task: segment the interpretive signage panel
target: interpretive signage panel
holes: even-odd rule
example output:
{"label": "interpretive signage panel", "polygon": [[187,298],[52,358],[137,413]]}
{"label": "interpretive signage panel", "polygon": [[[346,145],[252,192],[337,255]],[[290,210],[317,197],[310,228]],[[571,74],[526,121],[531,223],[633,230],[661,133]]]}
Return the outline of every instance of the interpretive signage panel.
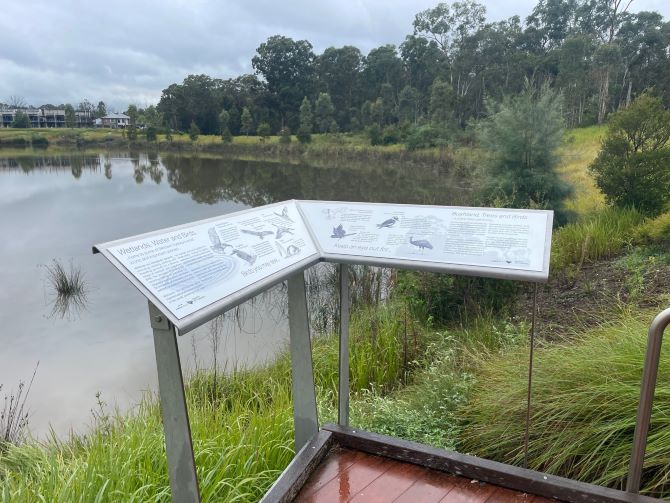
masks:
{"label": "interpretive signage panel", "polygon": [[221,217],[98,246],[109,253],[177,319],[181,319],[254,283],[318,253],[294,201],[278,204]]}
{"label": "interpretive signage panel", "polygon": [[299,201],[299,206],[322,252],[331,255],[368,257],[494,268],[542,273],[548,266],[548,248],[553,213],[549,211],[454,207],[361,203]]}

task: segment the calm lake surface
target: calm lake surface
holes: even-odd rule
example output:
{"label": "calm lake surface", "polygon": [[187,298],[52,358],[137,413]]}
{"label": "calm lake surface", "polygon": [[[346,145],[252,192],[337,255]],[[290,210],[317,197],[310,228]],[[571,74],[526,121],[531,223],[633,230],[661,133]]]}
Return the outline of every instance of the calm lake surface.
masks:
{"label": "calm lake surface", "polygon": [[[0,384],[4,384],[0,398],[30,378],[38,361],[39,366],[29,398],[30,430],[40,438],[52,428],[61,436],[71,430],[81,431],[92,422],[91,409],[96,407],[96,392],[112,407],[124,411],[138,402],[144,391],[156,389],[155,360],[146,300],[103,258],[90,252],[94,244],[287,199],[309,199],[467,205],[471,194],[437,169],[382,165],[318,165],[233,160],[217,157],[148,154],[141,152],[68,153],[28,152],[10,156],[0,151],[0,328]],[[248,302],[237,314],[223,323],[217,358],[218,365],[227,367],[257,365],[267,361],[287,343],[288,329],[281,294]],[[81,269],[87,289],[86,308],[61,316],[52,313],[55,294],[46,270],[56,260],[66,268]],[[184,370],[213,365],[212,327],[207,325],[179,339]]]}

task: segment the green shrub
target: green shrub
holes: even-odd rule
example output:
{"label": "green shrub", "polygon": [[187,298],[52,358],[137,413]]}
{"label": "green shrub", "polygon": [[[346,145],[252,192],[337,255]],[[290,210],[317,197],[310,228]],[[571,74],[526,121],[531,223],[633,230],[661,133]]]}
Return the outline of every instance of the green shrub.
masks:
{"label": "green shrub", "polygon": [[666,241],[670,240],[670,212],[667,212],[653,219],[649,219],[637,229],[637,236],[641,241],[652,242]]}
{"label": "green shrub", "polygon": [[31,137],[31,144],[33,148],[44,148],[48,147],[49,143],[48,139],[44,136],[39,134],[32,134]]}
{"label": "green shrub", "polygon": [[291,134],[290,130],[287,126],[283,126],[285,127],[282,127],[279,133],[279,140],[280,144],[286,145],[290,144],[292,140],[291,138]]}
{"label": "green shrub", "polygon": [[405,143],[407,150],[412,151],[423,148],[428,148],[437,146],[441,143],[441,137],[440,130],[430,125],[423,125],[410,129],[410,130]]}
{"label": "green shrub", "polygon": [[157,131],[156,127],[152,126],[148,126],[145,131],[146,140],[149,142],[153,142],[156,141],[157,137]]}
{"label": "green shrub", "polygon": [[397,126],[389,125],[383,129],[382,134],[382,144],[387,145],[395,144],[399,143],[401,139],[401,135],[400,131]]}
{"label": "green shrub", "polygon": [[374,124],[366,128],[366,134],[370,140],[370,144],[373,146],[381,145],[383,142],[382,130],[380,126],[376,124]]}
{"label": "green shrub", "polygon": [[463,320],[472,315],[478,315],[488,312],[499,312],[510,306],[513,301],[518,290],[518,284],[512,281],[482,278],[435,273],[424,273],[404,271],[400,271],[395,294],[406,299],[414,315],[419,319],[429,317],[437,323],[442,324],[458,320]]}
{"label": "green shrub", "polygon": [[225,127],[222,132],[221,135],[222,141],[225,143],[230,143],[233,141],[233,137],[229,128]]}
{"label": "green shrub", "polygon": [[192,142],[196,142],[200,134],[200,130],[196,123],[192,121],[189,128],[189,137]]}
{"label": "green shrub", "polygon": [[598,186],[604,193],[608,202],[619,207],[634,207],[647,216],[656,216],[666,209],[670,203],[670,193],[667,189],[670,184],[670,148],[666,146],[670,137],[670,111],[665,110],[661,99],[646,94],[641,95],[626,109],[612,115],[606,136],[602,143],[602,149],[589,168],[594,175]]}

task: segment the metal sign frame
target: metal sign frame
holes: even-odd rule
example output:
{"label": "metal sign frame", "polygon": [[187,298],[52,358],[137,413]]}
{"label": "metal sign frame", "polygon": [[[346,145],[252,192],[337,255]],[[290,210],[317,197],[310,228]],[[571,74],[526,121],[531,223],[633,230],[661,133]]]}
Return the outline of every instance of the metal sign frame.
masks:
{"label": "metal sign frame", "polygon": [[[354,255],[329,254],[324,251],[300,205],[311,201],[285,201],[262,207],[269,208],[295,203],[314,246],[318,252],[254,282],[180,319],[115,257],[110,248],[212,222],[221,221],[221,216],[150,232],[93,246],[93,253],[100,253],[126,277],[149,301],[149,316],[154,338],[161,410],[165,434],[169,476],[173,500],[188,503],[199,503],[200,496],[193,451],[191,433],[176,336],[184,334],[277,284],[287,280],[288,286],[289,326],[295,434],[295,449],[297,453],[319,431],[312,361],[311,342],[305,289],[304,270],[322,261],[339,264],[340,329],[338,401],[338,423],[347,426],[349,418],[349,264],[356,264],[535,282],[548,281],[553,212],[538,210],[500,210],[489,208],[479,208],[488,211],[508,211],[539,212],[546,215],[542,270],[538,271],[403,259],[393,259]],[[236,216],[257,211],[259,207],[230,214]],[[441,206],[420,206],[424,208],[446,208]],[[472,210],[477,208],[449,207],[457,209]],[[417,205],[392,205],[412,208]],[[353,203],[325,202],[340,205]],[[360,204],[381,205],[377,203],[355,203]]]}

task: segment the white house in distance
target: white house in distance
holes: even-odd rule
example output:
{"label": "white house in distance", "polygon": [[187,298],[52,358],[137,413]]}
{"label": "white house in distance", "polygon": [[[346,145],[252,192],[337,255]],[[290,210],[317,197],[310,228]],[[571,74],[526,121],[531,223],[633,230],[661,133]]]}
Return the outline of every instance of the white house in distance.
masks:
{"label": "white house in distance", "polygon": [[130,117],[122,113],[112,113],[105,116],[101,118],[101,126],[108,128],[125,128],[129,126]]}

